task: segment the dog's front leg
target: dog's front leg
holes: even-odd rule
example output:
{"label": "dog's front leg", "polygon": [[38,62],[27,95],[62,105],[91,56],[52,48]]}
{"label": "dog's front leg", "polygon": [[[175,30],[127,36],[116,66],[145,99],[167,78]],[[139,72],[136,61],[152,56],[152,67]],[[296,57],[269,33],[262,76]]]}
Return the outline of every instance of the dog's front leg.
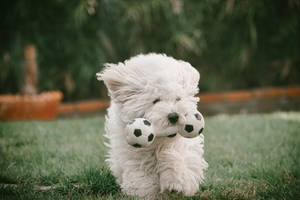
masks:
{"label": "dog's front leg", "polygon": [[159,180],[158,175],[153,173],[148,173],[146,172],[138,166],[132,166],[125,170],[122,177],[123,181],[121,185],[122,190],[127,194],[133,196],[137,196],[143,199],[150,200],[156,199],[155,198],[159,191],[159,184],[158,186]]}
{"label": "dog's front leg", "polygon": [[[158,154],[158,164],[159,174],[160,188],[160,192],[168,191],[172,192],[176,191],[177,192],[182,192],[186,196],[191,196],[195,194],[199,189],[199,175],[196,174],[197,170],[193,170],[189,167],[184,153],[180,151],[180,147],[176,147],[176,145],[167,147]],[[189,152],[184,152],[187,153]]]}

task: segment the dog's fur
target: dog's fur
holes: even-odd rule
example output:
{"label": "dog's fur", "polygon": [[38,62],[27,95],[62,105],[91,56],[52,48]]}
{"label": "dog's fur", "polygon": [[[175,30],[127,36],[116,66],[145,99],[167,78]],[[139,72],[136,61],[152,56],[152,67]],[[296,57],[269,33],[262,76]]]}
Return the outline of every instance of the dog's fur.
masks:
{"label": "dog's fur", "polygon": [[[105,127],[106,135],[109,140],[109,149],[107,162],[113,174],[116,178],[122,189],[126,194],[137,196],[147,199],[153,199],[160,192],[164,192],[165,190],[181,192],[186,196],[194,195],[199,189],[199,185],[204,179],[204,171],[208,166],[203,157],[204,149],[204,136],[202,135],[190,139],[182,137],[178,134],[174,137],[162,137],[174,133],[175,128],[182,126],[185,122],[185,115],[190,112],[196,110],[199,99],[195,96],[198,92],[198,83],[200,75],[189,63],[169,57],[165,55],[151,53],[153,54],[139,55],[128,60],[123,63],[113,64],[106,64],[104,70],[96,75],[99,80],[103,80],[108,89],[109,94],[111,98],[111,104],[107,114]],[[128,122],[141,116],[162,129],[155,134],[160,137],[156,137],[153,143],[149,147],[143,148],[135,148],[127,144],[125,128]],[[177,125],[171,125],[167,119],[167,115],[172,112],[176,112],[180,115]],[[153,103],[158,98],[159,102]]]}

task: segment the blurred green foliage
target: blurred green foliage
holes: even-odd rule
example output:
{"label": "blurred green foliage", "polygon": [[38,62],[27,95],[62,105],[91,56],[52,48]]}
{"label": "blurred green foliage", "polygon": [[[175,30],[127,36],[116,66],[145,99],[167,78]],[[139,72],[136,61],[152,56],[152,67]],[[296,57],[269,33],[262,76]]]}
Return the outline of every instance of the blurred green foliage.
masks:
{"label": "blurred green foliage", "polygon": [[200,71],[201,75],[200,87],[201,91],[216,91],[234,89],[251,88],[265,86],[280,86],[300,83],[300,0],[262,0],[258,1],[242,0],[191,0],[187,1],[179,0],[80,0],[76,1],[58,0],[45,1],[33,0],[1,0],[0,8],[0,93],[15,93],[20,91],[23,81],[23,53],[25,45],[30,43],[36,45],[38,54],[39,74],[39,91],[59,89],[64,92],[65,100],[74,100],[92,98],[106,95],[102,85],[96,81],[95,74],[105,62],[119,62],[139,53],[156,52],[161,52],[179,59],[187,60]]}

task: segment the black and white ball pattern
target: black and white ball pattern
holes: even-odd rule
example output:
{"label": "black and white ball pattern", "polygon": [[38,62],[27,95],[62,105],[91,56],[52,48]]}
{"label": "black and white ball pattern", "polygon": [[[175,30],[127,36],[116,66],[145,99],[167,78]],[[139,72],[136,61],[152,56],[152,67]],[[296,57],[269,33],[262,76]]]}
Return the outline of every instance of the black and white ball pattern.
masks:
{"label": "black and white ball pattern", "polygon": [[181,136],[188,138],[192,138],[197,136],[201,134],[202,134],[205,124],[204,118],[200,112],[195,112],[197,113],[190,114],[186,116],[186,122],[184,126],[183,125],[179,133],[181,134]]}
{"label": "black and white ball pattern", "polygon": [[136,148],[146,147],[150,145],[154,140],[155,136],[152,125],[149,121],[143,118],[137,118],[127,124],[126,129],[127,127],[127,134],[126,139],[128,144]]}

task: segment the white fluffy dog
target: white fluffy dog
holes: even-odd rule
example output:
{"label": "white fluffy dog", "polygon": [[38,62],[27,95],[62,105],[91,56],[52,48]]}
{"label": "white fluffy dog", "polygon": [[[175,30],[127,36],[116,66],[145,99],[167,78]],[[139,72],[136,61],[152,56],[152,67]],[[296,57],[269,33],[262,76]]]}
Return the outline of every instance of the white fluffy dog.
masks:
{"label": "white fluffy dog", "polygon": [[[199,185],[204,179],[204,170],[209,166],[203,157],[204,149],[204,136],[201,134],[202,128],[197,137],[189,138],[183,137],[180,132],[186,123],[186,115],[197,112],[197,103],[200,99],[194,96],[198,93],[198,83],[200,76],[199,72],[188,63],[162,54],[155,54],[153,53],[145,55],[139,55],[127,60],[123,63],[113,64],[106,64],[104,70],[96,75],[99,80],[103,80],[108,89],[109,95],[111,98],[111,104],[107,114],[105,127],[106,131],[106,135],[109,140],[109,153],[107,161],[110,168],[124,192],[129,195],[137,196],[146,199],[151,199],[155,198],[157,194],[167,190],[181,192],[185,195],[190,196],[195,194],[199,189]],[[129,145],[126,139],[128,134],[127,124],[137,118],[145,118],[155,126],[153,130],[156,137],[151,136],[152,143],[142,148],[135,148],[140,146]]]}

